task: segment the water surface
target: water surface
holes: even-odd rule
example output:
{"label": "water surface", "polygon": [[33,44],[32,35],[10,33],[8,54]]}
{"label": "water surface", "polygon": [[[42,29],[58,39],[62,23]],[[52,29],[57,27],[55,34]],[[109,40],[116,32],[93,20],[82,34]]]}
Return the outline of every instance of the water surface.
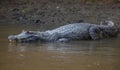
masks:
{"label": "water surface", "polygon": [[48,29],[54,28],[54,26],[48,28],[48,26],[34,25],[8,25],[2,24],[4,25],[0,25],[0,70],[120,70],[120,37],[117,38],[107,39],[99,41],[75,41],[68,43],[41,43],[23,44],[17,44],[9,43],[7,36],[11,34],[16,34],[20,33],[23,29],[26,30],[40,30],[40,31]]}

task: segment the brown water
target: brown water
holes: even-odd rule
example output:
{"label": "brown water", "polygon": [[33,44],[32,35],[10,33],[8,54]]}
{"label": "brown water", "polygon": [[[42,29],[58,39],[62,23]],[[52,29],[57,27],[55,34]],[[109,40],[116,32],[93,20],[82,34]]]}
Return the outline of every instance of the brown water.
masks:
{"label": "brown water", "polygon": [[17,34],[21,32],[21,30],[25,29],[26,30],[46,30],[47,28],[50,29],[46,26],[40,27],[40,25],[0,25],[0,70],[120,70],[120,37],[116,38],[109,39],[98,41],[76,41],[68,43],[41,43],[23,44],[13,44],[8,42],[7,37],[8,35],[13,34]]}

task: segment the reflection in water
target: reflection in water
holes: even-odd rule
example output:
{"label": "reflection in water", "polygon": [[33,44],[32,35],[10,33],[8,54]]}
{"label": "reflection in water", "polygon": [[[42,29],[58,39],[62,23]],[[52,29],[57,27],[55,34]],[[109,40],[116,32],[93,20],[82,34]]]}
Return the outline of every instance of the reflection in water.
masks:
{"label": "reflection in water", "polygon": [[[116,48],[120,50],[120,48],[115,47],[115,48],[110,46],[107,42],[101,41],[96,41],[98,42],[92,41],[78,41],[80,42],[63,43],[34,43],[30,44],[26,43],[22,44],[19,43],[15,44],[9,44],[9,50],[8,48],[9,53],[16,53],[17,59],[17,61],[22,61],[17,63],[23,64],[21,65],[24,66],[24,69],[30,69],[25,67],[28,66],[32,66],[31,63],[33,63],[33,69],[35,66],[38,70],[39,68],[44,70],[44,69],[63,70],[74,70],[72,69],[79,70],[79,69],[86,70],[115,70],[113,69],[119,70],[120,67],[119,66],[120,63],[118,62],[120,57],[119,52],[115,52],[117,51]],[[39,65],[37,68],[36,65]],[[45,67],[47,66],[48,68]],[[29,65],[26,65],[27,64]]]}
{"label": "reflection in water", "polygon": [[[103,40],[99,41],[78,41],[67,43],[33,43],[29,44],[25,43],[19,44],[21,43],[8,43],[7,36],[11,34],[16,34],[22,30],[24,29],[27,30],[33,30],[40,29],[40,27],[32,26],[19,26],[18,29],[13,28],[19,25],[13,25],[8,26],[8,25],[6,26],[0,26],[0,70],[120,70],[120,48],[119,40],[120,42],[120,37],[116,38]],[[43,26],[42,30],[44,28]]]}
{"label": "reflection in water", "polygon": [[75,53],[86,54],[88,55],[96,52],[96,53],[100,52],[98,53],[104,53],[104,55],[112,55],[113,50],[114,52],[114,47],[110,47],[109,45],[105,46],[103,45],[105,44],[101,45],[101,44],[105,42],[96,41],[98,42],[92,41],[85,41],[87,42],[83,41],[81,41],[79,42],[64,43],[9,43],[9,47],[8,51],[11,52],[16,52],[14,51],[18,52],[22,52],[33,51],[38,51],[36,52],[43,51],[52,52],[67,53]]}
{"label": "reflection in water", "polygon": [[8,51],[11,52],[15,52],[13,51],[20,52],[35,51],[40,51],[44,50],[45,51],[52,52],[67,53],[79,53],[83,54],[81,53],[85,54],[83,53],[87,52],[87,54],[94,52],[98,44],[97,44],[94,42],[86,42],[82,43],[78,42],[80,43],[74,42],[72,43],[41,43],[43,44],[39,43],[31,43],[33,44],[27,43],[15,43],[17,44],[11,43],[10,42],[9,47]]}

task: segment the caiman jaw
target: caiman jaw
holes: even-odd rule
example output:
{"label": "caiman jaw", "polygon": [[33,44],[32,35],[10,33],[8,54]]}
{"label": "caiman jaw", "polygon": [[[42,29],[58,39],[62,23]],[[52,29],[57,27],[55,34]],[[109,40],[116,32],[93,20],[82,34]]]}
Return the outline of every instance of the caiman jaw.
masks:
{"label": "caiman jaw", "polygon": [[14,41],[9,39],[10,42],[16,42]]}
{"label": "caiman jaw", "polygon": [[9,42],[17,42],[17,40],[13,40],[9,39]]}
{"label": "caiman jaw", "polygon": [[17,39],[17,38],[13,40],[11,39],[9,39],[9,41],[14,43],[15,42],[21,42],[25,40],[27,38]]}

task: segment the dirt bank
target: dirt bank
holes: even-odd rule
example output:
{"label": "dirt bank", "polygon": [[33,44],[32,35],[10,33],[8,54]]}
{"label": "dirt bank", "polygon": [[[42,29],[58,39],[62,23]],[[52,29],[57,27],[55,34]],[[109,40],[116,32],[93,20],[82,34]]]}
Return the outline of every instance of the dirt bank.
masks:
{"label": "dirt bank", "polygon": [[120,23],[120,4],[118,0],[111,0],[106,2],[106,0],[101,0],[101,2],[97,2],[96,0],[87,0],[89,1],[83,0],[33,0],[3,0],[1,1],[0,2],[0,23],[3,24],[1,23],[20,24],[52,24],[56,24],[60,25],[68,23],[83,22],[81,21],[92,23],[99,23],[100,21],[105,19],[110,18],[115,22],[118,24]]}

